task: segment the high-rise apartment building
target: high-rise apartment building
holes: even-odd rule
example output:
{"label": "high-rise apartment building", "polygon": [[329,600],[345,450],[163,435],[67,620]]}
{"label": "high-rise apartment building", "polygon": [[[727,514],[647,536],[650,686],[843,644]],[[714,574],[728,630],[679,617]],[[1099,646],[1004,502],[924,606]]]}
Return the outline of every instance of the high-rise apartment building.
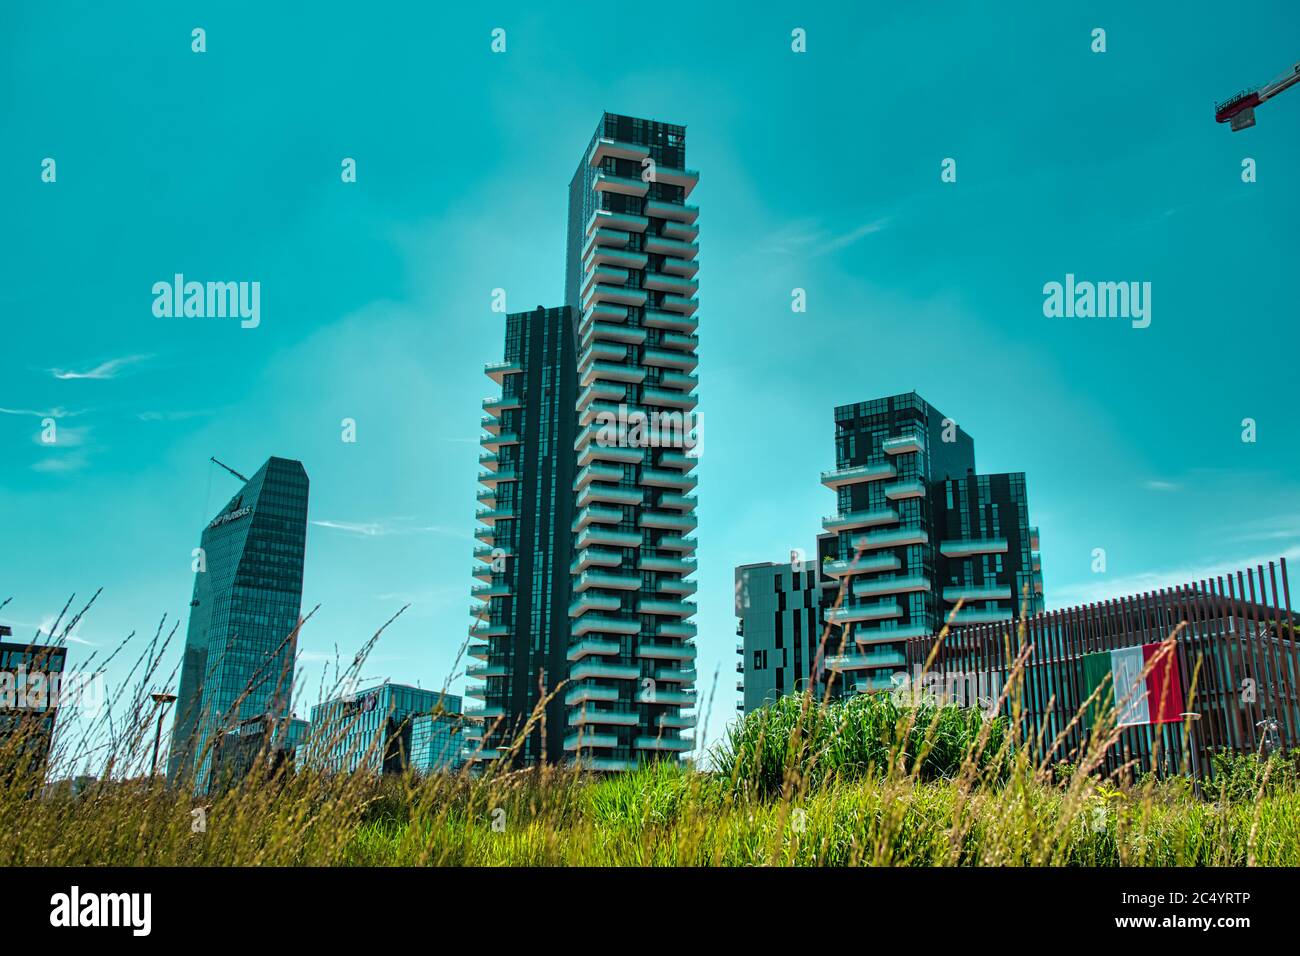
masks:
{"label": "high-rise apartment building", "polygon": [[456,695],[387,681],[379,685],[345,694],[315,705],[311,710],[310,733],[298,749],[298,768],[340,773],[400,774],[411,768],[424,773],[441,767],[434,765],[435,758],[444,758],[444,765],[449,768],[459,765],[460,740],[456,742],[457,754],[448,753],[448,739],[460,723],[461,698]]}
{"label": "high-rise apartment building", "polygon": [[276,719],[288,715],[301,607],[309,483],[301,462],[272,456],[202,531],[168,765],[168,781],[192,776],[195,790],[205,792],[217,735],[238,727],[243,720],[267,714]]}
{"label": "high-rise apartment building", "polygon": [[686,168],[685,127],[605,113],[570,182],[566,295],[576,329],[578,374],[573,579],[570,617],[567,754],[593,769],[624,769],[691,750],[694,740],[682,732],[695,725],[694,613],[695,519],[696,370],[697,208],[687,202],[699,176]]}
{"label": "high-rise apartment building", "polygon": [[[476,661],[466,669],[472,684],[466,695],[483,703],[467,709],[467,716],[480,718],[477,726],[467,730],[467,756],[482,761],[499,759],[505,751],[516,765],[563,760],[567,710],[559,684],[567,678],[576,412],[576,352],[570,309],[538,307],[535,311],[507,314],[504,361],[487,366],[486,374],[501,387],[501,394],[484,399],[484,408],[479,501],[475,578],[468,655]],[[536,712],[537,717],[525,737],[518,739]]]}
{"label": "high-rise apartment building", "polygon": [[823,519],[823,529],[833,535],[819,540],[826,620],[832,625],[828,646],[841,652],[827,658],[827,666],[842,674],[843,691],[889,689],[893,675],[905,666],[904,641],[938,633],[947,621],[954,626],[1005,621],[1043,609],[1036,529],[1029,525],[1024,474],[976,475],[973,441],[963,430],[913,392],[835,408],[836,468],[822,474],[822,483],[837,493],[837,512]]}

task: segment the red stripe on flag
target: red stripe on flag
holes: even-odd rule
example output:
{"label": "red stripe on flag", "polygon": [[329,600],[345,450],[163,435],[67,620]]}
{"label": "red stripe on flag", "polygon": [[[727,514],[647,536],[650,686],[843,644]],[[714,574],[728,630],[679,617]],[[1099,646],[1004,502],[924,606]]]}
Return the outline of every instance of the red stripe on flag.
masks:
{"label": "red stripe on flag", "polygon": [[[1183,706],[1181,682],[1176,647],[1170,647],[1161,660],[1152,667],[1147,678],[1148,705],[1151,724],[1179,722]],[[1144,666],[1148,666],[1165,645],[1155,643],[1142,646]]]}

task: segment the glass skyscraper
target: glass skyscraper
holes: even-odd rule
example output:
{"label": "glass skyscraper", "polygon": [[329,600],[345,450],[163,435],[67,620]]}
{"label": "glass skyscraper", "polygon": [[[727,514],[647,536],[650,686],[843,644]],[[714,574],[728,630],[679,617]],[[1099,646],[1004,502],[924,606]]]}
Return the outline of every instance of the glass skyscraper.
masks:
{"label": "glass skyscraper", "polygon": [[183,659],[168,767],[168,781],[192,777],[196,792],[206,791],[216,734],[235,728],[245,719],[267,714],[277,718],[288,716],[301,607],[309,483],[301,462],[272,456],[203,530]]}
{"label": "glass skyscraper", "polygon": [[397,774],[409,769],[425,772],[459,766],[461,742],[459,737],[461,697],[388,681],[378,686],[329,700],[312,707],[308,740],[299,748],[298,765],[303,768],[346,773],[361,771],[376,774]]}
{"label": "glass skyscraper", "polygon": [[575,325],[578,375],[573,583],[570,617],[567,754],[592,769],[623,769],[692,750],[695,695],[695,582],[687,578],[695,569],[695,449],[698,209],[686,202],[699,178],[686,167],[686,134],[683,126],[605,113],[570,182],[566,294]]}

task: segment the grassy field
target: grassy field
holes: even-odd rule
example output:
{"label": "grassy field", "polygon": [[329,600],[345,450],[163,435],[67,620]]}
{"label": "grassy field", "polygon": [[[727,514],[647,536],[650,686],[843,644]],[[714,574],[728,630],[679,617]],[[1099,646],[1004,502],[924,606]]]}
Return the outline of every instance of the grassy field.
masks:
{"label": "grassy field", "polygon": [[30,781],[13,777],[0,791],[0,832],[11,835],[0,850],[0,865],[450,865],[741,866],[764,865],[987,866],[1015,865],[1160,866],[1300,865],[1300,790],[1288,765],[1239,758],[1222,764],[1217,791],[1196,794],[1187,779],[1106,781],[1075,767],[1035,768],[1014,745],[1004,721],[953,708],[901,708],[884,696],[825,706],[794,696],[742,723],[713,753],[713,772],[666,765],[605,777],[564,770],[529,770],[472,779],[464,775],[394,778],[281,773],[246,780],[233,791],[199,800],[139,777],[98,783],[77,795],[56,788],[34,797]]}

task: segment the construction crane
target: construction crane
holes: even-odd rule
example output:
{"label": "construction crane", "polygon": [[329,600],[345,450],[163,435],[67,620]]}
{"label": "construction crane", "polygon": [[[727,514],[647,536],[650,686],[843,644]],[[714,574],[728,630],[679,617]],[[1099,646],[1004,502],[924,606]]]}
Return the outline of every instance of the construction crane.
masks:
{"label": "construction crane", "polygon": [[216,464],[237,478],[242,482],[246,484],[249,480],[248,478],[213,457],[210,457],[210,461]]}
{"label": "construction crane", "polygon": [[1284,90],[1300,81],[1300,62],[1287,71],[1260,87],[1242,91],[1215,107],[1215,118],[1218,123],[1230,122],[1230,129],[1235,132],[1255,125],[1254,111],[1256,107]]}

